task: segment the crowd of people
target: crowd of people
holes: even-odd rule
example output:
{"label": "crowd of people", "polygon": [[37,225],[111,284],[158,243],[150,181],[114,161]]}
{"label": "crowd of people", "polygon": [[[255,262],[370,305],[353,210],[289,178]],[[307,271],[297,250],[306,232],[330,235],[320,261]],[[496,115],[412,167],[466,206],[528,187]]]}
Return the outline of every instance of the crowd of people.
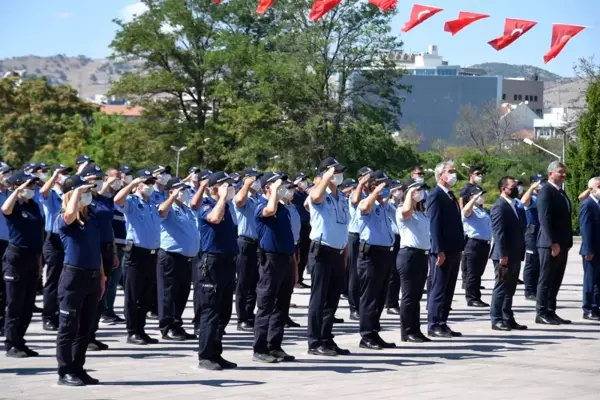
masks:
{"label": "crowd of people", "polygon": [[[86,351],[102,351],[109,347],[95,338],[100,324],[125,324],[128,344],[144,346],[159,343],[146,332],[146,318],[157,318],[162,340],[198,340],[199,368],[211,370],[233,369],[238,365],[223,358],[223,337],[235,307],[238,330],[254,333],[253,361],[276,364],[296,359],[281,347],[286,327],[299,325],[288,317],[294,288],[310,288],[303,280],[306,269],[311,278],[307,333],[307,354],[332,357],[351,353],[335,344],[333,328],[340,299],[348,300],[351,320],[358,320],[359,348],[374,350],[396,347],[380,337],[382,311],[399,316],[401,341],[423,343],[432,337],[451,338],[463,335],[448,325],[460,265],[468,307],[490,307],[491,329],[501,331],[528,329],[516,321],[511,307],[524,259],[525,297],[536,302],[536,323],[554,325],[571,323],[557,315],[557,297],[564,275],[568,253],[572,245],[571,202],[563,190],[567,169],[560,161],[549,164],[547,176],[533,175],[527,191],[519,180],[506,175],[498,183],[498,198],[490,210],[484,208],[486,192],[480,186],[485,173],[481,167],[470,168],[469,181],[457,199],[453,191],[458,178],[452,161],[435,166],[435,187],[426,186],[424,168],[414,167],[407,181],[392,180],[384,171],[361,167],[356,178],[344,177],[345,167],[332,157],[322,160],[313,178],[299,172],[292,176],[280,171],[259,171],[251,167],[238,174],[192,168],[185,179],[173,178],[169,166],[156,166],[134,171],[126,166],[104,170],[85,154],[75,160],[75,167],[32,163],[16,171],[5,163],[0,164],[0,244],[3,277],[0,296],[0,327],[5,336],[6,356],[16,358],[36,357],[38,353],[27,346],[25,336],[32,317],[38,285],[43,275],[43,330],[55,331],[59,385],[78,386],[99,384],[85,369]],[[600,178],[592,178],[580,199],[581,254],[584,267],[583,318],[600,322],[600,262],[594,255],[600,252]],[[482,300],[481,281],[489,258],[493,263],[496,278],[490,306]],[[185,331],[182,316],[192,289],[194,309],[193,332]],[[124,319],[114,313],[114,305],[118,285],[124,289]],[[420,301],[427,291],[427,336],[421,330]]]}

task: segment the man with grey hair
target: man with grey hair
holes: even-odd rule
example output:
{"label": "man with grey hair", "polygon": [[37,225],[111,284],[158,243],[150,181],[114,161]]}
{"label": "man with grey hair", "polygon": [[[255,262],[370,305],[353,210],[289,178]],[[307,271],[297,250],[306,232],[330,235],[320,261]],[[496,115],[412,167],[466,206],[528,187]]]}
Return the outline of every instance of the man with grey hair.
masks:
{"label": "man with grey hair", "polygon": [[447,322],[456,284],[462,252],[464,245],[464,233],[459,206],[455,196],[451,189],[456,183],[457,177],[454,165],[450,160],[439,164],[435,168],[435,177],[438,184],[431,191],[427,198],[426,207],[430,222],[431,245],[430,264],[430,282],[428,290],[428,335],[436,337],[444,337],[448,338],[462,336],[459,332],[454,332],[448,327]]}
{"label": "man with grey hair", "polygon": [[582,257],[584,273],[583,282],[583,318],[589,320],[600,321],[600,294],[598,288],[600,281],[600,177],[591,178],[588,184],[589,196],[580,204],[579,213],[579,223],[582,240],[580,251]]}
{"label": "man with grey hair", "polygon": [[566,167],[562,162],[554,161],[548,167],[548,183],[542,187],[537,199],[540,228],[537,241],[538,252],[540,261],[540,274],[537,292],[537,310],[536,323],[551,325],[569,324],[571,321],[560,318],[556,313],[557,296],[564,276],[569,250],[573,244],[571,217],[571,203],[563,188],[566,177]]}

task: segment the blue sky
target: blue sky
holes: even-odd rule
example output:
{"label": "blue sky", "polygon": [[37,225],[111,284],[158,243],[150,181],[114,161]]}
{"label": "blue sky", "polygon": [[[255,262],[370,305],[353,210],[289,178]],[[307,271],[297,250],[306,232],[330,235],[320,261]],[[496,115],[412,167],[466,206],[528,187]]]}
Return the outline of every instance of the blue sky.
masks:
{"label": "blue sky", "polygon": [[[500,62],[535,65],[565,76],[571,76],[573,65],[579,57],[597,54],[600,61],[600,40],[593,41],[593,37],[600,37],[600,0],[594,0],[475,0],[425,0],[421,3],[446,9],[406,34],[401,34],[400,30],[408,19],[412,5],[418,1],[399,0],[397,15],[392,22],[393,31],[402,37],[407,51],[426,51],[428,44],[437,44],[440,52],[451,64],[469,65],[481,62]],[[135,8],[136,0],[52,0],[21,0],[3,2],[0,13],[0,58],[31,54],[45,56],[63,53],[71,56],[81,54],[94,58],[106,57],[110,53],[108,46],[115,34],[115,25],[111,22],[113,18],[122,17]],[[547,64],[543,64],[543,56],[550,46],[552,23],[567,23],[591,26],[573,39],[556,59]],[[539,24],[508,48],[498,52],[487,45],[488,41],[502,34],[505,17],[533,20]],[[490,14],[491,18],[474,23],[453,37],[443,30],[444,22],[457,17],[459,11],[469,11]]]}

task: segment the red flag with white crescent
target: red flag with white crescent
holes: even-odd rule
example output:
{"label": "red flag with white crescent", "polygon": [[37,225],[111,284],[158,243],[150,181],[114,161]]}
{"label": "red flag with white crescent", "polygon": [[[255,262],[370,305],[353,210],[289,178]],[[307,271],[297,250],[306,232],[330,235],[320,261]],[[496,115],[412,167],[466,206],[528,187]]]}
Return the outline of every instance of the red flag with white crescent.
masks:
{"label": "red flag with white crescent", "polygon": [[370,3],[377,7],[383,12],[396,8],[398,0],[369,0],[369,4]]}
{"label": "red flag with white crescent", "polygon": [[507,18],[505,22],[504,35],[489,42],[488,43],[495,49],[499,51],[510,45],[534,27],[538,23],[532,21],[513,19]]}
{"label": "red flag with white crescent", "polygon": [[407,32],[416,26],[420,24],[434,15],[443,10],[443,9],[435,7],[415,4],[412,9],[410,19],[405,24],[404,28],[401,29],[402,32]]}
{"label": "red flag with white crescent", "polygon": [[260,1],[257,7],[257,13],[261,14],[265,14],[268,9],[272,6],[275,0],[260,0]]}
{"label": "red flag with white crescent", "polygon": [[447,21],[445,24],[444,30],[454,35],[461,30],[472,23],[482,19],[489,18],[489,15],[470,12],[465,12],[461,11],[459,14],[458,19]]}
{"label": "red flag with white crescent", "polygon": [[213,0],[214,3],[220,4],[222,1],[223,0]]}
{"label": "red flag with white crescent", "polygon": [[309,19],[312,21],[316,21],[322,17],[327,13],[337,6],[342,0],[315,0],[309,14]]}
{"label": "red flag with white crescent", "polygon": [[568,41],[580,32],[586,28],[583,26],[560,24],[553,24],[551,47],[549,51],[545,54],[544,58],[544,62],[547,63],[558,55],[566,45]]}

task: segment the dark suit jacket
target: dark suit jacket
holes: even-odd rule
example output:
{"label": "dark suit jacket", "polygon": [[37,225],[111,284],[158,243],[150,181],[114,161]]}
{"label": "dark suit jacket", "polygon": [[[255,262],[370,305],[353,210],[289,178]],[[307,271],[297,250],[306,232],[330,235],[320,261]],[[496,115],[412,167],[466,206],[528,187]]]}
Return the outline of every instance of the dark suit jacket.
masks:
{"label": "dark suit jacket", "polygon": [[463,251],[464,247],[464,234],[461,216],[457,201],[450,198],[438,185],[432,189],[427,198],[426,205],[427,212],[430,222],[431,246],[431,253],[436,254],[442,252],[451,254]]}
{"label": "dark suit jacket", "polygon": [[525,251],[525,242],[523,226],[519,216],[515,212],[511,206],[503,197],[499,197],[491,210],[492,242],[491,259],[496,260],[506,256],[510,264],[524,259]]}
{"label": "dark suit jacket", "polygon": [[580,250],[580,255],[587,255],[594,254],[600,257],[600,207],[590,195],[590,196],[581,203],[579,209],[579,223],[582,240],[582,244]]}
{"label": "dark suit jacket", "polygon": [[547,183],[542,188],[537,198],[537,206],[540,225],[537,241],[537,248],[550,248],[552,244],[557,243],[564,249],[570,249],[573,244],[571,217],[571,203],[566,194],[556,189],[551,183]]}

